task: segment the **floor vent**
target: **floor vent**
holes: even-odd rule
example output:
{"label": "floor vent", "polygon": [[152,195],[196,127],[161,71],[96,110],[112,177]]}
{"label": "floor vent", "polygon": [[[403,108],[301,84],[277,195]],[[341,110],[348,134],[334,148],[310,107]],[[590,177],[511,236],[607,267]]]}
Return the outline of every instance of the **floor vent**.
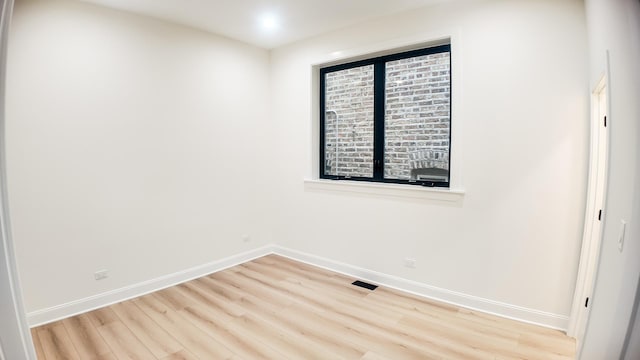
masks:
{"label": "floor vent", "polygon": [[378,286],[357,280],[351,284],[357,286],[371,290],[375,290]]}

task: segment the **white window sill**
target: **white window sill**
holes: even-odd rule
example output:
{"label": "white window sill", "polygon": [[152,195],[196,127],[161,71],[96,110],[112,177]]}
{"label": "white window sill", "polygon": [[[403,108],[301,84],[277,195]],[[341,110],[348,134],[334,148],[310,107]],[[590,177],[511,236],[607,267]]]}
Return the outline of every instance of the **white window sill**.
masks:
{"label": "white window sill", "polygon": [[376,195],[416,199],[424,199],[448,202],[461,202],[465,193],[463,189],[457,189],[435,188],[410,185],[379,183],[366,182],[342,180],[316,179],[304,179],[305,190],[318,191],[344,192],[351,193]]}

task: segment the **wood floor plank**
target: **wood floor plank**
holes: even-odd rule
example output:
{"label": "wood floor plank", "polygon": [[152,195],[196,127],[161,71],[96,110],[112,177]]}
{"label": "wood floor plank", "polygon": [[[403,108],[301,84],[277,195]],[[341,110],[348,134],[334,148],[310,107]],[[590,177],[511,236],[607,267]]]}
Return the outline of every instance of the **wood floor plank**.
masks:
{"label": "wood floor plank", "polygon": [[551,359],[551,356],[558,357],[558,356],[563,357],[569,356],[575,352],[575,342],[568,342],[561,338],[540,334],[520,334],[520,338],[518,342],[518,346],[521,351],[539,349],[544,347],[546,353]]}
{"label": "wood floor plank", "polygon": [[431,352],[421,352],[394,341],[389,341],[385,334],[378,331],[373,327],[362,324],[355,323],[351,321],[345,321],[338,316],[332,316],[333,314],[329,312],[320,312],[295,305],[288,309],[293,316],[327,329],[333,333],[335,337],[355,344],[356,348],[361,348],[373,350],[378,353],[390,358],[397,359],[439,359],[440,357]]}
{"label": "wood floor plank", "polygon": [[280,328],[254,314],[249,313],[236,320],[237,324],[243,327],[252,337],[269,344],[290,359],[344,359],[343,357],[319,346],[301,337],[295,335],[290,332],[284,331]]}
{"label": "wood floor plank", "polygon": [[217,341],[209,336],[187,320],[174,310],[168,307],[154,295],[150,294],[134,300],[134,303],[151,318],[175,338],[188,350],[196,356],[203,359],[230,359],[234,354]]}
{"label": "wood floor plank", "polygon": [[387,358],[373,352],[369,351],[362,357],[361,356],[361,360],[392,360],[389,358]]}
{"label": "wood floor plank", "polygon": [[247,311],[258,306],[264,311],[268,311],[276,313],[293,303],[292,299],[288,299],[285,301],[281,301],[281,299],[274,299],[254,291],[243,290],[241,285],[233,282],[233,280],[217,279],[216,280],[210,279],[208,280],[216,282],[214,286],[231,291],[238,292],[236,293],[243,295],[232,302],[237,304]]}
{"label": "wood floor plank", "polygon": [[138,338],[151,352],[155,357],[160,358],[165,357],[178,352],[183,349],[183,346],[156,323],[150,318],[132,302],[123,302],[110,306],[121,320],[124,325],[135,334]]}
{"label": "wood floor plank", "polygon": [[269,255],[225,270],[144,296],[33,330],[34,344],[40,360],[72,359],[93,360],[152,359],[170,360],[249,359],[361,359],[365,360],[414,359],[480,360],[489,359],[547,359],[569,360],[575,355],[575,341],[558,331],[495,316],[435,301],[381,286],[372,291],[351,285],[353,278],[276,255]]}
{"label": "wood floor plank", "polygon": [[99,356],[94,359],[96,360],[119,360],[112,353],[108,353],[108,354],[99,355]]}
{"label": "wood floor plank", "polygon": [[458,313],[460,309],[459,307],[424,298],[419,298],[414,295],[383,287],[381,287],[371,292],[364,298],[368,301],[371,301],[380,304],[390,305],[396,307],[408,310],[431,314],[435,312],[442,314],[449,317],[454,316]]}
{"label": "wood floor plank", "polygon": [[248,262],[237,266],[242,272],[244,269],[248,269],[259,272],[265,275],[270,279],[275,281],[284,280],[292,275],[288,272],[280,270],[273,266],[269,266],[261,265],[257,263],[253,262]]}
{"label": "wood floor plank", "polygon": [[[285,307],[293,303],[293,298],[288,297],[286,293],[279,292],[267,285],[265,285],[248,277],[240,272],[233,273],[215,274],[217,276],[214,279],[218,280],[230,286],[240,290],[245,289],[250,289],[251,294],[266,300],[271,303],[281,307]],[[246,292],[248,290],[242,290]]]}
{"label": "wood floor plank", "polygon": [[177,291],[181,293],[186,301],[184,304],[183,309],[194,304],[202,304],[206,306],[218,309],[223,312],[225,317],[234,318],[242,315],[246,312],[242,307],[212,291],[208,288],[199,284],[199,283],[194,282],[180,285],[175,287]]}
{"label": "wood floor plank", "polygon": [[[294,261],[290,259],[276,255],[269,255],[262,258],[254,260],[252,263],[259,265],[263,265],[286,272],[290,277],[311,280],[327,287],[340,287],[345,283],[350,283],[354,281],[352,277],[337,273],[318,267],[316,267]],[[356,287],[350,290],[358,292],[361,295],[366,295],[368,290]]]}
{"label": "wood floor plank", "polygon": [[120,320],[110,307],[105,307],[86,313],[87,316],[96,328],[105,325],[116,322]]}
{"label": "wood floor plank", "polygon": [[72,343],[70,338],[62,322],[58,322],[52,324],[46,325],[38,329],[38,338],[40,339],[44,355],[47,360],[81,360],[81,359]]}
{"label": "wood floor plank", "polygon": [[[263,258],[258,259],[250,263],[242,264],[247,267],[260,272],[270,268],[272,271],[287,274],[286,278],[290,279],[307,280],[325,289],[330,289],[334,290],[358,297],[363,297],[368,295],[370,291],[361,287],[351,286],[345,286],[345,284],[350,284],[356,279],[340,274],[331,272],[321,268],[313,267],[299,263],[296,264],[289,262],[284,263],[285,258],[274,255],[270,255]],[[260,261],[268,258],[272,260],[265,263]]]}
{"label": "wood floor plank", "polygon": [[324,329],[316,328],[312,326],[303,326],[300,321],[304,318],[285,316],[289,307],[281,307],[275,310],[265,305],[264,301],[256,297],[246,296],[243,300],[242,304],[247,310],[247,312],[267,322],[293,338],[304,337],[297,341],[304,341],[308,339],[319,345],[328,352],[347,358],[358,358],[363,355],[365,351],[356,347],[352,344],[345,343]]}
{"label": "wood floor plank", "polygon": [[497,327],[518,333],[521,333],[547,335],[553,337],[558,337],[562,338],[562,333],[558,330],[521,322],[484,313],[474,310],[460,308],[457,313],[457,316],[467,321],[474,322],[479,322],[485,324],[491,324]]}
{"label": "wood floor plank", "polygon": [[240,326],[235,325],[235,318],[221,321],[219,316],[219,312],[211,311],[214,309],[199,305],[187,308],[181,311],[182,315],[210,336],[220,342],[234,353],[242,358],[249,359],[284,359],[285,356],[268,346],[254,338],[250,337]]}
{"label": "wood floor plank", "polygon": [[481,334],[468,333],[463,331],[447,331],[445,327],[439,326],[432,326],[421,321],[417,321],[413,318],[403,318],[397,325],[393,327],[394,332],[408,334],[418,342],[422,344],[428,344],[433,348],[438,348],[440,353],[447,358],[454,359],[482,359],[493,360],[498,351],[504,354],[514,354],[517,346],[517,341],[492,337]]}
{"label": "wood floor plank", "polygon": [[201,288],[205,288],[209,291],[211,291],[223,298],[231,301],[235,301],[241,298],[246,293],[244,290],[233,288],[227,288],[223,286],[220,286],[219,281],[207,276],[197,279],[196,279],[184,285],[191,284],[195,285]]}
{"label": "wood floor plank", "polygon": [[91,360],[96,359],[100,356],[109,354],[111,351],[86,314],[76,316],[66,319],[63,322],[72,342],[74,345],[79,355],[82,359]]}
{"label": "wood floor plank", "polygon": [[180,351],[175,353],[161,359],[162,360],[199,360],[196,356],[186,350],[182,350]]}
{"label": "wood floor plank", "polygon": [[[371,305],[360,297],[337,293],[327,289],[323,290],[304,282],[296,280],[297,281],[289,281],[281,282],[280,285],[289,291],[298,295],[302,298],[308,301],[323,305],[327,308],[344,313],[345,315],[354,317],[369,322],[374,321],[384,326],[395,324],[402,317],[401,313],[383,307]],[[351,286],[350,283],[342,285],[346,287]],[[348,313],[342,309],[349,309]]]}
{"label": "wood floor plank", "polygon": [[154,293],[157,298],[170,308],[176,311],[182,310],[189,305],[190,301],[182,292],[178,290],[178,286],[168,288],[158,291]]}
{"label": "wood floor plank", "polygon": [[469,322],[457,316],[457,311],[453,311],[437,306],[432,306],[427,303],[420,305],[416,305],[411,302],[395,301],[393,297],[384,296],[380,297],[371,297],[375,294],[372,295],[365,298],[364,302],[377,306],[393,310],[403,314],[405,318],[409,318],[421,323],[435,326],[444,334],[458,333],[459,332],[473,334],[483,337],[492,337],[500,339],[507,339],[514,342],[518,340],[520,334],[500,327],[496,327],[494,323],[481,321]]}
{"label": "wood floor plank", "polygon": [[120,321],[116,321],[96,328],[111,349],[116,358],[120,360],[156,360],[156,358],[132,332]]}
{"label": "wood floor plank", "polygon": [[322,300],[318,299],[322,294],[307,294],[304,290],[298,289],[293,290],[284,282],[270,282],[261,275],[253,271],[245,270],[231,275],[232,280],[244,287],[253,288],[252,292],[257,294],[261,297],[268,298],[270,302],[276,303],[284,308],[291,305],[295,302],[304,304],[310,307],[316,308],[320,310],[325,310],[331,306],[335,306],[335,300],[327,297]]}
{"label": "wood floor plank", "polygon": [[42,360],[46,360],[45,357],[43,349],[36,329],[35,328],[30,330],[34,346],[36,353],[37,359]]}
{"label": "wood floor plank", "polygon": [[293,306],[286,309],[274,316],[274,321],[277,319],[282,325],[302,336],[308,337],[325,348],[348,359],[356,359],[362,357],[368,352],[368,348],[355,342],[350,342],[347,337],[336,336],[336,332],[332,327],[324,326],[322,322],[307,321],[306,317],[301,314],[299,306]]}

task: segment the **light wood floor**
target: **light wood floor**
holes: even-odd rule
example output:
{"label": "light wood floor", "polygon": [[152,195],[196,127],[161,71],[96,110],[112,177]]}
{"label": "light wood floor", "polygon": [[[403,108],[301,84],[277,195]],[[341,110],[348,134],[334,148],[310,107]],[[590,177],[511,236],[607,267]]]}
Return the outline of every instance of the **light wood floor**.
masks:
{"label": "light wood floor", "polygon": [[350,285],[354,279],[277,256],[271,255],[211,275],[128,301],[36,328],[32,332],[39,360],[69,359],[95,360],[154,359],[172,360],[185,359],[363,359],[573,359],[575,346],[574,341],[557,331],[505,319],[424,299],[382,287],[372,291]]}

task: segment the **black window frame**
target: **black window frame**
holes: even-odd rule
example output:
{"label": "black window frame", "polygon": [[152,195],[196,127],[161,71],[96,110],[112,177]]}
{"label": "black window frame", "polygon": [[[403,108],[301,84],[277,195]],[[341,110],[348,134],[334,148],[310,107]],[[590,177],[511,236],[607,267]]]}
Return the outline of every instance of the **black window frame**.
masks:
{"label": "black window frame", "polygon": [[[451,53],[450,43],[413,50],[362,60],[324,67],[319,69],[320,81],[320,132],[319,175],[320,179],[346,180],[415,185],[430,187],[440,187],[449,188],[451,180],[452,126],[453,113]],[[449,53],[449,136],[448,140],[449,162],[447,173],[447,181],[388,179],[384,179],[385,123],[386,81],[385,64],[390,61],[394,61],[414,57],[442,53]],[[326,74],[329,73],[369,65],[374,65],[374,129],[373,152],[373,177],[346,176],[325,174],[326,150],[325,129],[326,103]]]}

